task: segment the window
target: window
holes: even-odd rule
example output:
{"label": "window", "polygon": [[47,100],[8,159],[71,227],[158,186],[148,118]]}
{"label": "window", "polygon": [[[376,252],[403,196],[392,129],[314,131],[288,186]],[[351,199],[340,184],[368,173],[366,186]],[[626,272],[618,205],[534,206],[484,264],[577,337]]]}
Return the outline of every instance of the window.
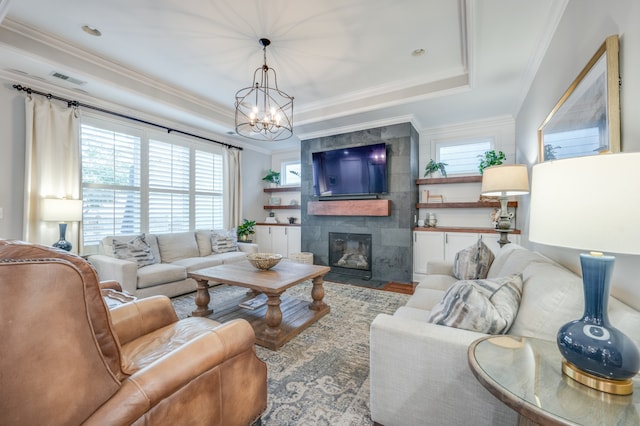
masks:
{"label": "window", "polygon": [[281,168],[281,184],[284,185],[297,186],[301,184],[301,176],[300,178],[301,165],[300,161],[292,161],[290,162],[283,162]]}
{"label": "window", "polygon": [[436,160],[447,164],[446,169],[448,175],[461,175],[478,174],[479,155],[483,155],[487,151],[493,149],[493,141],[489,139],[483,140],[455,141],[440,142],[436,144]]}
{"label": "window", "polygon": [[182,232],[197,229],[219,229],[223,227],[223,191],[224,185],[222,148],[217,146],[170,135],[159,135],[142,127],[124,126],[114,122],[92,117],[83,117],[81,129],[83,205],[83,235],[85,252],[91,252],[103,237],[110,235],[125,235],[143,232],[156,233]]}

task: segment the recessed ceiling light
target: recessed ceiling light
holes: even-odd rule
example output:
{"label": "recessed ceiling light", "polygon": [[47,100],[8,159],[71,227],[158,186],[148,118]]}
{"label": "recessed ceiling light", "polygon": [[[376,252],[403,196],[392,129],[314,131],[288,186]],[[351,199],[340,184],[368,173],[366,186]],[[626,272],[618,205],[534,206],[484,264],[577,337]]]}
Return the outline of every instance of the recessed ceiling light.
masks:
{"label": "recessed ceiling light", "polygon": [[424,55],[426,53],[425,49],[421,48],[419,48],[412,51],[411,55],[415,57]]}
{"label": "recessed ceiling light", "polygon": [[83,31],[90,35],[98,37],[102,35],[101,31],[94,27],[89,25],[83,25],[82,28]]}

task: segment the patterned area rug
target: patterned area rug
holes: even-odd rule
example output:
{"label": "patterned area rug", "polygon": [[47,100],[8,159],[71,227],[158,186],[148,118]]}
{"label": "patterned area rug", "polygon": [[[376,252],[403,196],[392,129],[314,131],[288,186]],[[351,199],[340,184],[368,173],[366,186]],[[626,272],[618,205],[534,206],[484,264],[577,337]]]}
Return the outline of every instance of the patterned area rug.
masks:
{"label": "patterned area rug", "polygon": [[[325,282],[325,301],[331,308],[331,312],[302,332],[276,352],[257,346],[257,354],[268,365],[268,406],[262,418],[264,426],[287,425],[349,425],[356,426],[373,424],[370,418],[369,401],[369,330],[371,322],[380,313],[392,313],[408,300],[408,295],[330,282]],[[211,288],[212,300],[211,305],[215,312],[216,306],[247,291],[241,288],[223,285]],[[195,306],[195,293],[172,299],[180,319],[188,316]],[[311,300],[311,282],[305,282],[287,291],[288,295]]]}

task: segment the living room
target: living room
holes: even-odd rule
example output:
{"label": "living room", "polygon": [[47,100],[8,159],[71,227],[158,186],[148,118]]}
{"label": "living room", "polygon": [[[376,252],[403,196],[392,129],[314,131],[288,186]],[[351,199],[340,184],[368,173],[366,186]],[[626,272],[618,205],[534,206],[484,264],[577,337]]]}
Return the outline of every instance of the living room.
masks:
{"label": "living room", "polygon": [[[268,169],[280,169],[282,163],[299,160],[303,165],[303,177],[310,169],[309,151],[302,148],[305,142],[400,125],[408,125],[418,134],[416,178],[423,178],[424,167],[434,155],[436,142],[445,139],[466,139],[489,135],[501,144],[495,148],[507,152],[507,164],[523,164],[527,166],[530,179],[532,167],[539,163],[538,129],[560,98],[607,37],[615,34],[619,35],[620,111],[620,152],[625,153],[640,152],[640,125],[636,118],[640,111],[634,96],[640,95],[640,78],[636,71],[640,66],[640,29],[636,26],[640,14],[640,4],[634,0],[618,0],[607,2],[595,0],[567,0],[547,7],[557,12],[556,21],[546,22],[545,38],[536,40],[538,56],[530,58],[531,62],[526,72],[518,76],[521,90],[509,113],[467,116],[461,111],[456,117],[456,102],[463,98],[461,93],[451,93],[446,104],[450,107],[431,121],[414,120],[411,106],[405,107],[404,114],[363,119],[356,113],[341,120],[326,119],[325,128],[320,117],[305,128],[305,137],[294,146],[284,142],[277,148],[279,141],[265,147],[257,143],[244,143],[224,133],[216,133],[209,124],[185,126],[180,115],[167,120],[159,105],[155,110],[142,110],[123,102],[119,105],[94,96],[33,78],[38,73],[20,74],[9,64],[13,61],[8,52],[0,73],[0,104],[4,113],[0,115],[0,134],[3,140],[4,154],[0,159],[0,174],[5,188],[0,195],[0,238],[25,240],[24,224],[25,196],[25,131],[24,94],[15,90],[13,85],[20,84],[73,99],[79,97],[89,104],[102,105],[154,122],[167,123],[171,128],[184,130],[226,143],[243,147],[240,166],[242,181],[242,209],[241,216],[263,222],[268,214],[264,207],[265,196],[262,178]],[[580,273],[580,250],[537,243],[529,240],[529,213],[532,206],[531,195],[518,196],[517,222],[520,233],[518,239],[519,244],[553,259],[576,273]],[[635,309],[640,309],[640,288],[636,283],[640,270],[636,255],[616,254],[615,268],[613,272],[611,294]],[[24,53],[23,35],[16,29],[11,10],[11,0],[0,2],[0,11],[7,14],[0,28],[0,43],[5,53],[17,48]],[[302,230],[301,251],[310,251],[314,234],[305,226],[306,198],[302,198],[305,210],[300,209],[300,226]],[[186,109],[193,99],[176,93],[174,97],[165,99],[166,103],[173,103],[177,110]],[[417,220],[412,212],[406,212],[406,246],[411,248],[411,231]],[[216,118],[219,111],[206,105],[196,121],[205,122],[207,115]],[[256,64],[251,61],[235,72],[247,79]],[[33,43],[33,57],[49,55],[43,49],[46,43]],[[414,279],[410,265],[404,267],[410,273],[391,280],[408,283]],[[607,225],[607,217],[593,217],[592,227]],[[491,2],[494,7],[518,7],[510,2]],[[517,29],[505,24],[504,40]],[[418,199],[418,188],[412,181],[408,190]],[[475,0],[461,3],[468,4],[477,12],[481,9]],[[476,110],[491,109],[489,104],[472,105]],[[304,109],[300,113],[302,129],[308,116]],[[629,182],[630,198],[638,183]],[[283,90],[287,91],[286,78],[278,80]],[[519,46],[512,46],[513,52],[503,51],[503,55],[515,54]],[[61,59],[71,64],[72,56]],[[480,90],[468,85],[467,91]],[[444,213],[439,224],[446,224]],[[495,74],[494,79],[499,80],[503,76]],[[93,72],[101,79],[96,67]]]}

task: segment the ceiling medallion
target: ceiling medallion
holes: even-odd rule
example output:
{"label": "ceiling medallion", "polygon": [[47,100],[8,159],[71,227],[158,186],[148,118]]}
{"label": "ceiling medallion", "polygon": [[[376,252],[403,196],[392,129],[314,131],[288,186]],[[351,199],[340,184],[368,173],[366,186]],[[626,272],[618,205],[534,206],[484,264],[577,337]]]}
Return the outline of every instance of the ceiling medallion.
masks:
{"label": "ceiling medallion", "polygon": [[235,96],[235,129],[238,134],[251,139],[274,141],[283,140],[293,136],[293,102],[294,98],[279,90],[275,70],[267,65],[266,56],[266,48],[271,44],[270,40],[263,38],[258,41],[263,46],[264,64],[255,70],[252,85],[239,90]]}

